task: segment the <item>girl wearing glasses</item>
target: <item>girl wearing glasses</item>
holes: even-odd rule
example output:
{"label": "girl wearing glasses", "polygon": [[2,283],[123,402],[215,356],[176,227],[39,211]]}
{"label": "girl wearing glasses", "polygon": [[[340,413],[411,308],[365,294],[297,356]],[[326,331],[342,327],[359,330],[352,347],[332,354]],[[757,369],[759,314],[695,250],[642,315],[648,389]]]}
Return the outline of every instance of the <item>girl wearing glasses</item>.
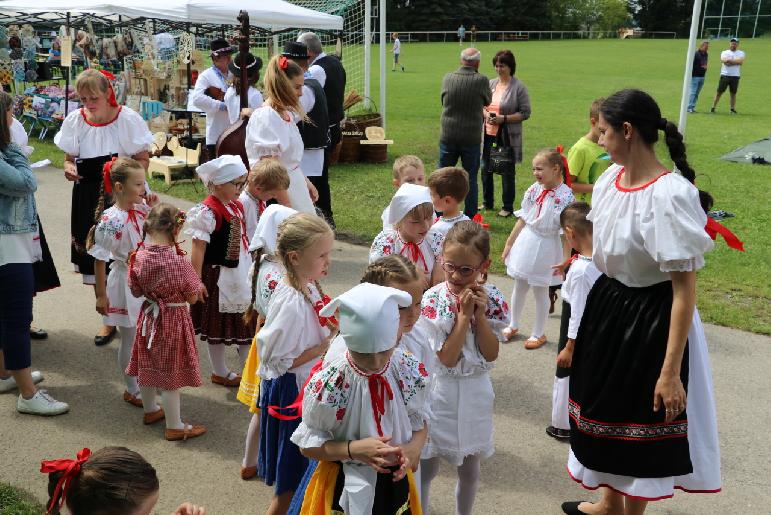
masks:
{"label": "girl wearing glasses", "polygon": [[440,456],[457,467],[456,514],[471,514],[479,480],[481,459],[493,455],[493,406],[494,394],[489,372],[498,356],[501,332],[507,325],[508,307],[501,292],[493,285],[486,284],[487,272],[490,265],[490,237],[488,232],[475,222],[462,220],[451,228],[443,242],[442,265],[446,280],[428,290],[423,296],[421,314],[429,335],[427,341],[439,360],[434,369],[435,381],[430,401],[433,414],[429,427],[429,441],[424,449],[421,465],[422,506],[428,507],[430,483],[438,472]]}
{"label": "girl wearing glasses", "polygon": [[249,242],[245,226],[243,205],[238,201],[238,197],[246,182],[247,170],[239,156],[225,155],[197,167],[196,172],[209,190],[209,196],[190,210],[187,217],[187,224],[184,234],[192,238],[192,264],[205,286],[208,296],[204,302],[191,305],[191,314],[196,334],[200,335],[201,340],[209,343],[208,349],[213,371],[211,378],[212,383],[228,387],[239,387],[241,376],[228,370],[224,345],[236,345],[242,368],[257,326],[254,319],[245,323],[243,316],[250,304],[251,296],[248,277],[252,262],[248,249]]}

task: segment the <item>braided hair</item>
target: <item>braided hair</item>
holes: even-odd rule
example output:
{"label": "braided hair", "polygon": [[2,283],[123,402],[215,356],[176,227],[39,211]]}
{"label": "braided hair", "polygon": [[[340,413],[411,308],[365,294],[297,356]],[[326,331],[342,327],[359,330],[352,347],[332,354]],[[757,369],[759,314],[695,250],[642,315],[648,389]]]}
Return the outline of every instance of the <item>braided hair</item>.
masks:
{"label": "braided hair", "polygon": [[100,186],[99,199],[97,206],[94,212],[93,224],[89,231],[86,241],[86,248],[89,249],[93,247],[94,243],[94,237],[96,228],[104,212],[113,202],[113,191],[116,184],[125,184],[129,179],[133,170],[140,169],[144,174],[144,169],[141,164],[132,158],[124,157],[119,157],[107,162],[104,166],[104,172]]}
{"label": "braided hair", "polygon": [[[279,225],[277,243],[277,254],[284,266],[287,280],[292,287],[301,292],[311,306],[315,305],[307,292],[306,284],[301,283],[299,276],[289,256],[290,252],[303,252],[316,243],[321,237],[328,236],[334,238],[334,233],[326,221],[318,216],[305,213],[297,213],[287,218]],[[323,294],[319,287],[319,293]]]}
{"label": "braided hair", "polygon": [[388,286],[394,284],[407,284],[422,278],[420,273],[412,262],[404,256],[397,254],[382,257],[368,265],[360,282],[384,286]]}

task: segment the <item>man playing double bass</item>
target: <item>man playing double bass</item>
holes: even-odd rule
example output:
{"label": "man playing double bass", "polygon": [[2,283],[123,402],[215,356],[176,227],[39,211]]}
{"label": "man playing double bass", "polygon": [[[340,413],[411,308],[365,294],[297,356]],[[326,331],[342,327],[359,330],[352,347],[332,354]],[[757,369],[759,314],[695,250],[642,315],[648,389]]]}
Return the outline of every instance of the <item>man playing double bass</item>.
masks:
{"label": "man playing double bass", "polygon": [[232,60],[232,55],[235,50],[225,39],[220,38],[212,41],[210,46],[211,52],[212,66],[199,74],[192,95],[192,104],[206,114],[206,142],[208,155],[210,159],[215,157],[215,147],[220,136],[230,125],[227,107],[224,101],[224,96],[232,77],[228,68]]}

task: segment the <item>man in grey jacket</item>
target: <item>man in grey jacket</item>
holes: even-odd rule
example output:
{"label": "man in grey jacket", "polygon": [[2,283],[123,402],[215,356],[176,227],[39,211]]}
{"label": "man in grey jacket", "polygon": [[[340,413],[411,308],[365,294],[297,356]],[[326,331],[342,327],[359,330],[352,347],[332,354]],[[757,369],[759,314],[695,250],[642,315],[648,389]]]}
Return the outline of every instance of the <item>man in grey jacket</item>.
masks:
{"label": "man in grey jacket", "polygon": [[478,72],[482,54],[475,48],[467,48],[461,52],[461,66],[458,70],[446,74],[443,80],[441,98],[443,108],[441,118],[441,129],[439,147],[439,167],[455,166],[460,158],[463,167],[469,174],[470,188],[465,200],[464,211],[467,216],[472,217],[478,212],[478,194],[477,177],[480,161],[480,147],[482,138],[483,118],[483,108],[491,103],[492,96],[487,77]]}

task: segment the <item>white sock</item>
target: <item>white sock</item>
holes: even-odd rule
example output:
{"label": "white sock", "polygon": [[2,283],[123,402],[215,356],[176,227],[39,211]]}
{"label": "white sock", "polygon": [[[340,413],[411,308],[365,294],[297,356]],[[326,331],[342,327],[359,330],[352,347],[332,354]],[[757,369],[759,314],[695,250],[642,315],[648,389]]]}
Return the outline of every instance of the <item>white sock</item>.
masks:
{"label": "white sock", "polygon": [[255,466],[258,464],[258,460],[260,441],[260,422],[261,414],[257,413],[253,415],[248,428],[246,437],[244,459],[243,457],[242,466],[245,467]]}
{"label": "white sock", "polygon": [[240,364],[242,371],[247,359],[250,351],[251,343],[246,345],[236,345],[238,355]]}
{"label": "white sock", "polygon": [[224,378],[229,376],[229,370],[227,366],[225,353],[226,351],[226,346],[221,344],[213,345],[211,344],[207,346],[213,373]]}
{"label": "white sock", "polygon": [[568,410],[569,384],[569,377],[559,378],[555,376],[553,388],[552,403],[552,420],[551,425],[556,428],[566,430],[570,429]]}
{"label": "white sock", "polygon": [[430,484],[439,472],[440,457],[434,457],[427,459],[421,459],[420,467],[421,471],[421,504],[423,513],[428,515],[429,498]]}
{"label": "white sock", "polygon": [[133,395],[140,396],[140,391],[136,377],[127,375],[126,370],[129,364],[133,346],[136,328],[122,327],[118,327],[118,331],[120,338],[120,345],[118,353],[118,364],[125,383],[126,391]]}
{"label": "white sock", "polygon": [[535,320],[531,335],[534,338],[538,338],[544,335],[546,322],[550,303],[549,298],[549,288],[544,286],[533,286],[532,288],[535,301]]}
{"label": "white sock", "polygon": [[145,413],[153,413],[158,411],[159,407],[157,403],[157,391],[155,387],[140,387],[141,396],[143,404],[143,408]]}
{"label": "white sock", "polygon": [[514,289],[512,293],[510,306],[511,306],[509,327],[517,329],[519,327],[519,323],[527,293],[530,287],[526,279],[515,279]]}
{"label": "white sock", "polygon": [[185,426],[181,419],[181,400],[179,390],[162,390],[161,394],[163,401],[165,414],[166,428],[169,429],[184,429]]}
{"label": "white sock", "polygon": [[480,460],[478,455],[470,455],[465,457],[462,464],[457,467],[458,479],[456,487],[456,515],[471,515],[479,482],[480,474]]}

